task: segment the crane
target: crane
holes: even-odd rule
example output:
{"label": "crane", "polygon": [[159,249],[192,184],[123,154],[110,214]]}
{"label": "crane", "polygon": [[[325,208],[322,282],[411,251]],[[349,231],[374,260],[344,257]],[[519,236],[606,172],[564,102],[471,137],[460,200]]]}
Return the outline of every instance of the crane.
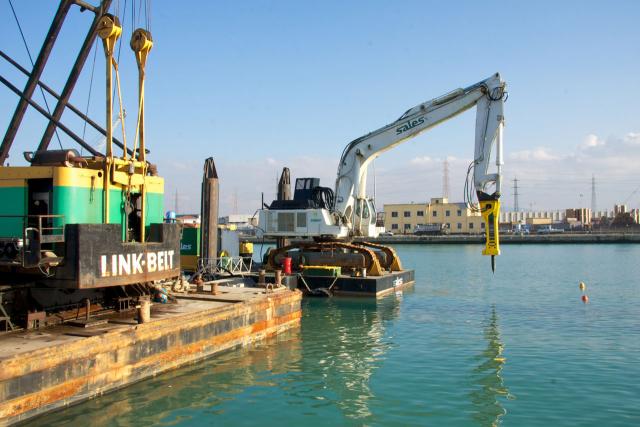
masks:
{"label": "crane", "polygon": [[[482,254],[492,256],[492,268],[495,269],[495,256],[499,254],[498,217],[500,204],[502,156],[502,135],[504,124],[504,102],[507,96],[506,85],[498,72],[488,78],[465,88],[459,88],[409,109],[397,120],[350,142],[345,148],[339,162],[334,190],[319,186],[318,178],[301,178],[296,181],[294,200],[276,200],[268,207],[259,211],[260,233],[266,237],[293,238],[313,238],[317,240],[348,240],[354,237],[377,237],[375,207],[372,199],[366,196],[367,169],[370,163],[381,154],[418,135],[476,106],[476,125],[474,159],[469,167],[465,194],[466,202],[474,206],[472,199],[474,190],[477,197],[480,211],[486,223],[486,246]],[[488,173],[494,145],[496,172]]]}

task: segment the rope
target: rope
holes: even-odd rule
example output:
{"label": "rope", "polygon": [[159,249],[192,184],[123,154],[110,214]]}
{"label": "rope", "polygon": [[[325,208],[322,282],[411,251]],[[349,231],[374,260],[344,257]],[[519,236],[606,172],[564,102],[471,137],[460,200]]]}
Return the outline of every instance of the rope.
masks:
{"label": "rope", "polygon": [[[29,48],[23,31],[18,18],[11,0],[8,0],[13,15],[19,30],[23,43],[25,47],[33,70],[34,66],[34,62]],[[46,107],[47,112],[51,115],[50,109],[42,87],[38,85]],[[60,138],[58,133],[57,126],[54,129],[57,139],[61,149],[63,149]]]}
{"label": "rope", "polygon": [[314,293],[311,289],[307,284],[302,275],[300,274],[298,274],[298,276],[309,292],[309,293],[313,294]]}
{"label": "rope", "polygon": [[333,281],[329,288],[328,289],[329,293],[331,291],[333,287],[336,283],[338,279],[338,276],[336,276]]}

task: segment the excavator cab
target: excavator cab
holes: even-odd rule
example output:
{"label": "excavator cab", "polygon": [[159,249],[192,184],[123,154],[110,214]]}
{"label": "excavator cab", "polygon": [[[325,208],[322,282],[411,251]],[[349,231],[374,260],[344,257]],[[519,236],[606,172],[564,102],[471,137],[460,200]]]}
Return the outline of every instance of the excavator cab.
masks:
{"label": "excavator cab", "polygon": [[320,182],[320,178],[297,178],[296,181],[294,195],[294,201],[305,204],[304,203],[313,199],[313,190],[317,187],[319,187]]}
{"label": "excavator cab", "polygon": [[355,208],[353,219],[355,234],[357,235],[371,237],[377,237],[376,216],[376,212],[373,199],[367,198],[356,199]]}

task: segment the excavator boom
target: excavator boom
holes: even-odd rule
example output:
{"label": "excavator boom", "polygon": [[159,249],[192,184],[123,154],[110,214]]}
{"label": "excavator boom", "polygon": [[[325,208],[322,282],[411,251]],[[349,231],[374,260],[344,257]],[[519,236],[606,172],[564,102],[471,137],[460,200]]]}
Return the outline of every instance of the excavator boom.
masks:
{"label": "excavator boom", "polygon": [[[494,256],[499,254],[499,240],[497,223],[501,188],[502,146],[502,131],[504,124],[504,103],[506,96],[506,84],[497,73],[490,77],[466,88],[460,88],[409,109],[397,120],[350,142],[345,148],[340,159],[334,191],[321,187],[323,192],[319,198],[316,190],[309,188],[308,197],[301,194],[296,203],[272,205],[269,209],[261,209],[259,221],[262,234],[271,237],[288,237],[292,238],[311,237],[318,239],[342,239],[354,237],[378,237],[373,202],[366,194],[367,171],[370,163],[381,154],[418,135],[476,106],[476,124],[474,158],[470,168],[472,183],[470,187],[476,194],[479,204],[479,208],[486,223],[486,247],[482,254]],[[496,172],[489,173],[490,161],[494,145]],[[470,196],[464,201],[476,207]]]}

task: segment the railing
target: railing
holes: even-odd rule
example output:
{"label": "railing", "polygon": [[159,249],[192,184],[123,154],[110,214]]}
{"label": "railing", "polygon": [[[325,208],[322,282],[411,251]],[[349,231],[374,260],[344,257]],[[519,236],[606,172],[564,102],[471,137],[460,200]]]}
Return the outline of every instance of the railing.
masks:
{"label": "railing", "polygon": [[[27,223],[30,223],[29,219],[35,219],[38,227],[24,227],[24,234],[23,257],[22,263],[25,267],[49,265],[56,265],[62,261],[63,257],[51,256],[51,248],[43,248],[42,244],[60,243],[64,242],[64,224],[63,221],[64,215],[27,215]],[[60,219],[59,223],[63,225],[55,226],[56,219]]]}
{"label": "railing", "polygon": [[[55,243],[59,243],[64,242],[64,222],[63,224],[64,215],[28,215],[27,218],[35,218],[37,221],[37,230],[40,237],[40,244]],[[61,226],[53,226],[55,223],[55,219],[60,219]],[[44,225],[48,225],[43,227],[43,220],[47,220]]]}
{"label": "railing", "polygon": [[[5,219],[18,219],[22,221],[22,229],[31,228],[37,229],[40,234],[48,237],[47,241],[42,241],[42,243],[55,243],[64,241],[64,215],[0,215],[0,220]],[[55,219],[59,219],[62,221],[58,221],[63,225],[57,226],[50,225],[46,223],[43,224],[43,220],[49,220],[53,224]],[[31,219],[35,219],[33,227],[31,225]],[[0,236],[1,237],[18,237],[16,236]],[[61,240],[56,236],[62,236]],[[50,233],[43,233],[44,230]]]}
{"label": "railing", "polygon": [[11,219],[17,222],[22,221],[22,235],[4,236],[17,241],[23,240],[16,245],[15,242],[9,242],[4,245],[14,244],[16,250],[15,255],[19,252],[21,256],[19,260],[16,255],[7,261],[11,263],[19,263],[26,267],[30,267],[55,264],[62,261],[62,257],[50,256],[53,249],[49,246],[44,248],[41,246],[64,242],[64,215],[0,215],[0,220],[5,219]]}
{"label": "railing", "polygon": [[221,257],[205,259],[198,259],[198,274],[206,273],[214,275],[223,275],[227,274],[236,275],[243,275],[251,273],[252,261],[250,258],[247,263],[243,257],[232,257],[228,256],[226,257]]}

